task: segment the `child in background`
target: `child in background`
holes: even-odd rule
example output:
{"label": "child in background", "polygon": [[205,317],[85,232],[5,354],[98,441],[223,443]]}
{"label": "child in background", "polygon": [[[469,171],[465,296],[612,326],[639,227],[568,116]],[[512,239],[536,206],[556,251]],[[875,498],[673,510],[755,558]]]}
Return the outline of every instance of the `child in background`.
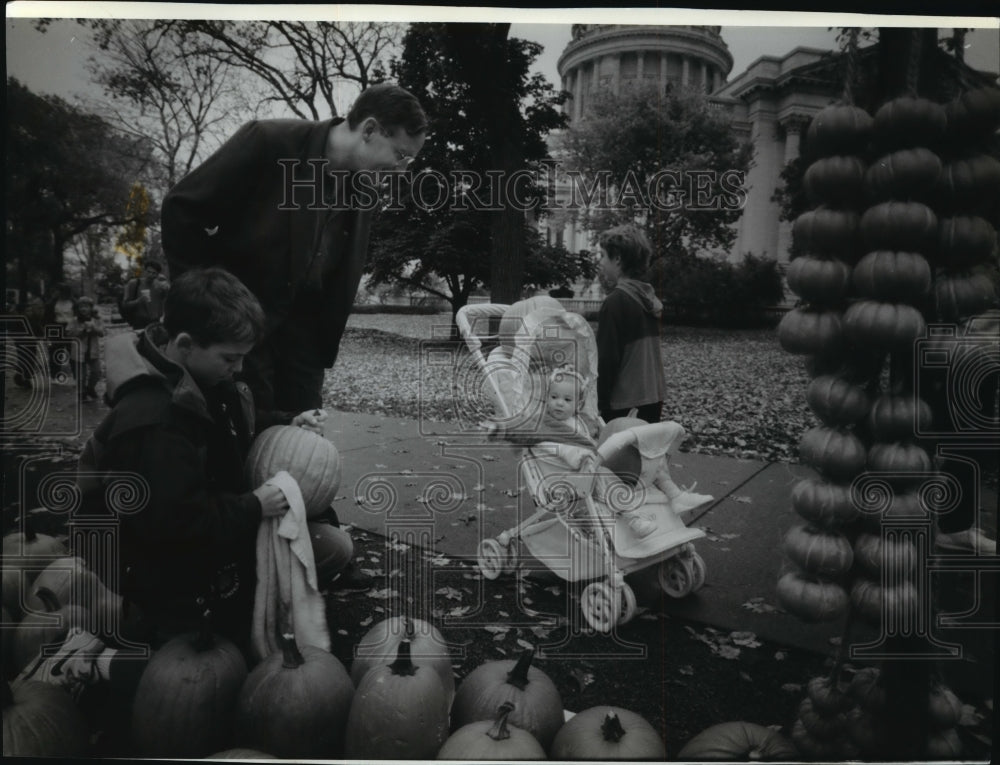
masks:
{"label": "child in background", "polygon": [[66,328],[66,335],[79,341],[71,346],[71,354],[76,371],[77,378],[83,388],[83,397],[86,402],[98,399],[96,384],[101,378],[101,354],[99,338],[105,335],[104,325],[96,311],[93,299],[86,295],[78,299],[74,316]]}

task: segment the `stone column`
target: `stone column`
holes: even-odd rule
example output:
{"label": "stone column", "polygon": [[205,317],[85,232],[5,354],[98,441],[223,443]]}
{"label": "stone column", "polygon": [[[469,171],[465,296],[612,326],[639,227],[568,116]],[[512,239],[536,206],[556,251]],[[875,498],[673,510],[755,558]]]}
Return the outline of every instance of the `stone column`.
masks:
{"label": "stone column", "polygon": [[689,85],[690,71],[689,57],[682,55],[682,62],[681,85],[685,86]]}
{"label": "stone column", "polygon": [[707,89],[708,65],[703,59],[700,63],[700,78],[699,89],[704,93]]}
{"label": "stone column", "polygon": [[[774,168],[775,182],[775,188],[780,182],[779,175],[784,166],[798,158],[800,153],[801,133],[809,121],[809,116],[800,114],[792,114],[782,119],[780,125],[784,132],[785,140],[782,166]],[[789,262],[792,239],[792,221],[778,221],[778,241],[776,257],[782,268]]]}
{"label": "stone column", "polygon": [[637,79],[640,84],[643,82],[644,76],[644,51],[640,50],[637,53],[637,68],[636,75]]}
{"label": "stone column", "polygon": [[621,71],[621,58],[620,54],[614,56],[613,60],[612,77],[612,92],[616,95],[618,95],[620,91]]}
{"label": "stone column", "polygon": [[592,66],[592,86],[591,91],[595,93],[600,83],[600,75],[601,57],[595,56]]}
{"label": "stone column", "polygon": [[667,82],[668,72],[668,53],[661,51],[660,56],[660,70],[659,87],[661,91],[665,88]]}
{"label": "stone column", "polygon": [[582,118],[583,104],[583,74],[582,65],[573,69],[574,87],[574,93],[573,114],[571,115],[574,120],[578,120]]}

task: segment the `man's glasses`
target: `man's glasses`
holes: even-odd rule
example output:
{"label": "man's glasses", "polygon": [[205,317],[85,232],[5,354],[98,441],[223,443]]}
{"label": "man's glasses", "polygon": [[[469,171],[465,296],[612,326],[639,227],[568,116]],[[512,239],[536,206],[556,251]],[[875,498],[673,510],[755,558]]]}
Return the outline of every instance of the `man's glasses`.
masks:
{"label": "man's glasses", "polygon": [[390,145],[393,150],[396,159],[396,163],[395,167],[399,169],[404,169],[410,165],[415,159],[415,157],[402,151],[391,143],[392,136],[379,124],[379,128],[383,136],[390,140]]}

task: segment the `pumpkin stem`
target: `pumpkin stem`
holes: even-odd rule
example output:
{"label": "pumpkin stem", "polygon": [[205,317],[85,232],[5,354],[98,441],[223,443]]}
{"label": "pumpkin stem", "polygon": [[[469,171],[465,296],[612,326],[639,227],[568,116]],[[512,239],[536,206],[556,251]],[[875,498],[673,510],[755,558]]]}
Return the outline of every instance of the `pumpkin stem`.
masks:
{"label": "pumpkin stem", "polygon": [[394,675],[414,675],[417,670],[417,666],[411,661],[411,642],[407,637],[401,641],[397,652],[397,656],[393,663],[389,665],[391,670]]}
{"label": "pumpkin stem", "polygon": [[622,725],[618,716],[614,711],[609,711],[606,716],[601,728],[605,741],[614,742],[619,742],[626,732]]}
{"label": "pumpkin stem", "polygon": [[52,613],[60,610],[60,603],[58,598],[54,592],[48,587],[42,586],[35,591],[36,596],[41,600],[47,613]]}
{"label": "pumpkin stem", "polygon": [[514,712],[515,706],[511,701],[505,701],[498,709],[497,716],[492,727],[486,734],[495,741],[499,741],[507,739],[511,736],[507,723],[507,719],[510,713]]}
{"label": "pumpkin stem", "polygon": [[507,675],[506,682],[521,690],[525,689],[529,682],[528,673],[535,651],[534,647],[523,650],[515,665]]}
{"label": "pumpkin stem", "polygon": [[298,647],[293,633],[283,633],[280,640],[283,657],[282,667],[288,669],[296,669],[304,664],[305,660]]}
{"label": "pumpkin stem", "polygon": [[37,538],[37,533],[31,518],[26,512],[23,517],[22,527],[23,525],[24,542],[34,542]]}
{"label": "pumpkin stem", "polygon": [[211,609],[205,609],[202,614],[199,631],[194,641],[193,646],[198,653],[203,652],[211,649],[215,643],[211,621]]}

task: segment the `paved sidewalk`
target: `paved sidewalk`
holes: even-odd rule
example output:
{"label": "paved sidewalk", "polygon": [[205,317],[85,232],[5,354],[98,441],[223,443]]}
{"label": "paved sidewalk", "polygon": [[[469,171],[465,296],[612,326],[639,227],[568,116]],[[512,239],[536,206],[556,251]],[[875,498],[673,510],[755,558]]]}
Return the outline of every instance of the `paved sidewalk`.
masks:
{"label": "paved sidewalk", "polygon": [[[458,425],[331,411],[326,433],[342,454],[342,488],[335,508],[343,522],[380,534],[409,534],[448,557],[475,559],[478,540],[514,526],[532,510],[530,498],[519,490],[519,448],[505,444],[486,444],[479,433],[462,433]],[[662,594],[655,582],[655,566],[629,575],[640,604],[728,631],[745,630],[775,642],[831,655],[842,623],[810,625],[777,610],[775,588],[784,559],[780,548],[785,531],[800,520],[789,502],[792,485],[813,472],[804,466],[761,462],[680,452],[670,463],[676,483],[715,496],[715,500],[686,517],[688,525],[704,528],[708,537],[694,542],[708,569],[703,589],[680,600]],[[949,630],[949,636],[964,643],[989,643],[988,630]],[[993,654],[980,646],[972,674],[992,674]],[[877,637],[859,626],[852,636],[854,644]],[[984,508],[997,500],[994,496],[982,499]]]}

